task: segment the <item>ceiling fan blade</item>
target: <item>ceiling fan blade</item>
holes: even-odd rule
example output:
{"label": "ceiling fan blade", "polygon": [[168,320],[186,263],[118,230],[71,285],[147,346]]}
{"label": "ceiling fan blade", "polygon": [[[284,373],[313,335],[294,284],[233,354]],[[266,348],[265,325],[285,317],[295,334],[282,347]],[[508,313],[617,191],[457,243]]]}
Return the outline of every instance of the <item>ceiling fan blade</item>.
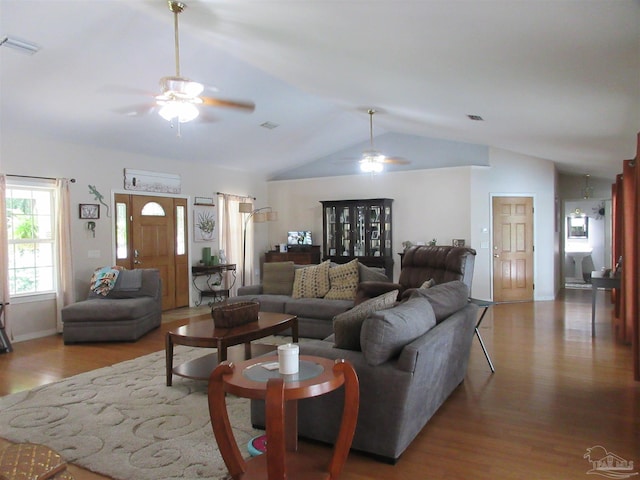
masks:
{"label": "ceiling fan blade", "polygon": [[407,165],[411,163],[409,160],[399,157],[385,157],[382,161],[382,163],[388,164],[403,165]]}
{"label": "ceiling fan blade", "polygon": [[119,108],[112,110],[116,113],[127,116],[132,117],[139,117],[147,115],[153,112],[156,108],[156,104],[141,104],[137,105],[132,105]]}
{"label": "ceiling fan blade", "polygon": [[239,101],[225,100],[216,98],[208,97],[200,97],[204,105],[215,107],[234,108],[244,110],[250,113],[255,110],[255,105],[253,102]]}

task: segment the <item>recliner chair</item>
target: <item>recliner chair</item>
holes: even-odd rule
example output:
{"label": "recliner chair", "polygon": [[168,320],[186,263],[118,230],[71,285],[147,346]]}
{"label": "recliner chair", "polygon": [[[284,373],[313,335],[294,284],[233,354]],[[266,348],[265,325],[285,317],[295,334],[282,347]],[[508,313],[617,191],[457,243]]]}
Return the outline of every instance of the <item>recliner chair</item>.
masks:
{"label": "recliner chair", "polygon": [[437,284],[458,280],[463,281],[471,291],[476,251],[472,248],[447,246],[412,246],[404,252],[400,275],[398,283],[374,282],[361,282],[356,293],[355,304],[395,289],[399,290],[398,299],[400,300],[408,298],[412,290],[421,287],[423,283],[431,279]]}

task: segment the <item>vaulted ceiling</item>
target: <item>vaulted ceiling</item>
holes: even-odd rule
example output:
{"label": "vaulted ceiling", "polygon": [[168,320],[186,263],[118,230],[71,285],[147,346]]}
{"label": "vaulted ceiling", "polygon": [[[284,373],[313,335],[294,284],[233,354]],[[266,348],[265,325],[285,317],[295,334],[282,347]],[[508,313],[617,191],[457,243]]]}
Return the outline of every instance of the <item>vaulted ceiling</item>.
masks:
{"label": "vaulted ceiling", "polygon": [[[299,177],[357,172],[357,163],[341,161],[358,155],[369,143],[368,107],[381,111],[374,119],[375,146],[395,150],[384,153],[407,157],[412,163],[404,168],[427,168],[453,164],[482,164],[482,156],[463,153],[492,146],[554,161],[562,171],[610,178],[620,170],[621,160],[635,156],[636,135],[640,128],[640,0],[563,0],[413,0],[186,0],[187,8],[180,16],[181,74],[212,87],[205,95],[255,101],[255,111],[249,114],[229,109],[206,107],[198,120],[180,126],[180,133],[152,109],[160,77],[174,74],[173,18],[165,1],[118,1],[0,0],[0,38],[7,36],[38,44],[42,50],[31,56],[0,47],[0,135],[16,131],[141,154],[193,161],[262,173],[269,178],[283,178],[293,170]],[[467,115],[480,115],[485,121],[471,121]],[[273,130],[260,126],[266,122],[278,125]]]}

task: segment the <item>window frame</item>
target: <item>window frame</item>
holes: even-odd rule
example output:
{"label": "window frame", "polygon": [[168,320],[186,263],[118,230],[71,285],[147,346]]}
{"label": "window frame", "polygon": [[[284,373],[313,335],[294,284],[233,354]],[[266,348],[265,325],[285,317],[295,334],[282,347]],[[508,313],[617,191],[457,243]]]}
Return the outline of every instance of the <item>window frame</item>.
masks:
{"label": "window frame", "polygon": [[[11,299],[17,301],[14,303],[20,303],[31,300],[40,300],[54,298],[57,291],[59,279],[59,268],[57,255],[58,241],[58,236],[56,220],[56,206],[58,201],[55,182],[47,180],[11,180],[7,179],[5,196],[7,221],[7,244],[8,248],[13,249],[14,245],[24,244],[45,245],[51,245],[51,264],[43,266],[38,266],[36,257],[35,271],[39,268],[52,268],[51,278],[52,288],[44,290],[26,292],[20,293],[13,291],[14,285],[9,285]],[[8,230],[9,226],[9,202],[10,198],[17,198],[11,193],[16,190],[20,191],[39,192],[48,192],[50,201],[49,219],[50,217],[51,239],[44,239],[36,238],[29,240],[15,240]],[[12,272],[16,270],[15,263],[7,265],[9,276],[12,277]]]}

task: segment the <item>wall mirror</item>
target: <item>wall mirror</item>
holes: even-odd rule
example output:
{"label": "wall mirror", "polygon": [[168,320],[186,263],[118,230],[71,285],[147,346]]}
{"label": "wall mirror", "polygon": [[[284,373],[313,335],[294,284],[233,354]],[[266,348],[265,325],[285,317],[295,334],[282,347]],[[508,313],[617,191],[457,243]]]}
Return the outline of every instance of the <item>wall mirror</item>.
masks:
{"label": "wall mirror", "polygon": [[584,239],[588,238],[588,216],[567,216],[567,235],[569,239]]}

